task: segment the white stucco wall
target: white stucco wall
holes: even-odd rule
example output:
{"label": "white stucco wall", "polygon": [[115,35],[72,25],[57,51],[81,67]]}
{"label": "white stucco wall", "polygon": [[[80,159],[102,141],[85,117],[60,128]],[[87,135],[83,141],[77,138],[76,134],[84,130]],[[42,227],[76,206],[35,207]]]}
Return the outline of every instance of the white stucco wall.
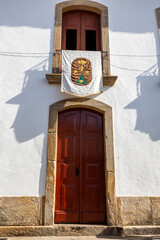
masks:
{"label": "white stucco wall", "polygon": [[[0,196],[36,196],[45,194],[46,154],[49,105],[60,100],[72,97],[60,92],[60,86],[53,86],[48,84],[44,76],[47,72],[51,73],[52,58],[51,54],[53,46],[54,12],[55,4],[61,1],[49,0],[0,0],[0,124]],[[116,85],[111,88],[104,88],[104,93],[91,97],[110,105],[113,109],[114,143],[116,173],[116,190],[117,196],[160,196],[160,179],[159,175],[160,169],[160,79],[159,75],[160,59],[160,45],[155,14],[155,9],[160,6],[160,0],[103,0],[97,1],[109,7],[109,29],[111,61],[111,73],[119,76]]]}

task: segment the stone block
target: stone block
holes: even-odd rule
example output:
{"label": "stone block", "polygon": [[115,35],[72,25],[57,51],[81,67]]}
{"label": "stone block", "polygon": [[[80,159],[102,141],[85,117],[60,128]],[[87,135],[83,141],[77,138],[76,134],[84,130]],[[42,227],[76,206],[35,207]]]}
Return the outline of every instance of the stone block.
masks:
{"label": "stone block", "polygon": [[153,197],[151,198],[152,208],[152,214],[153,224],[156,225],[160,225],[160,197]]}
{"label": "stone block", "polygon": [[0,200],[0,225],[3,226],[11,226],[21,225],[25,226],[25,225],[29,226],[42,225],[43,207],[43,197],[1,197]]}
{"label": "stone block", "polygon": [[121,197],[119,198],[118,199],[118,212],[119,224],[124,226],[129,225],[148,225],[152,224],[152,216],[151,201],[149,197]]}
{"label": "stone block", "polygon": [[55,182],[55,168],[56,162],[54,161],[48,161],[47,165],[47,169],[46,186],[45,201],[45,206],[44,223],[46,225],[51,225],[53,224],[53,220],[54,216],[53,217],[54,207],[54,200]]}
{"label": "stone block", "polygon": [[57,134],[55,133],[48,133],[48,148],[47,155],[47,159],[51,161],[52,159],[52,161],[56,159],[57,155]]}
{"label": "stone block", "polygon": [[115,188],[115,173],[113,172],[108,172],[107,175],[107,180],[108,184],[106,197],[108,202],[107,203],[106,205],[108,206],[107,213],[107,222],[109,226],[112,225],[116,225],[117,221],[117,213],[116,209],[117,209],[116,203]]}

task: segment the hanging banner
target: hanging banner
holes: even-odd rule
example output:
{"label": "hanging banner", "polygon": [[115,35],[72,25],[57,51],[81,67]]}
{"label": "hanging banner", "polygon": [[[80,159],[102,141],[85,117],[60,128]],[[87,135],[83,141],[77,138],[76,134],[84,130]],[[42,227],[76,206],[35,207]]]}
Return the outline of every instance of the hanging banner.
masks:
{"label": "hanging banner", "polygon": [[62,50],[62,73],[61,88],[61,92],[65,92],[74,95],[81,97],[85,97],[91,95],[101,93],[102,83],[102,71],[101,56],[101,52],[99,51],[80,51]]}

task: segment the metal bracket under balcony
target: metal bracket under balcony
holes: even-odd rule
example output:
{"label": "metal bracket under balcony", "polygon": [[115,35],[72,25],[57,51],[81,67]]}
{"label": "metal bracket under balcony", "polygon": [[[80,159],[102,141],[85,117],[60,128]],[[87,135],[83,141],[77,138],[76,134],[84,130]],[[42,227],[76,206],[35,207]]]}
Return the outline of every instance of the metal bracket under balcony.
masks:
{"label": "metal bracket under balcony", "polygon": [[[56,50],[56,51],[53,55],[53,66],[52,73],[50,74],[46,74],[46,79],[47,79],[49,84],[61,84],[61,50]],[[103,86],[107,86],[110,87],[114,85],[117,79],[117,76],[111,75],[110,74],[110,67],[109,69],[110,63],[109,56],[108,52],[101,52],[102,58],[102,68],[103,82]]]}

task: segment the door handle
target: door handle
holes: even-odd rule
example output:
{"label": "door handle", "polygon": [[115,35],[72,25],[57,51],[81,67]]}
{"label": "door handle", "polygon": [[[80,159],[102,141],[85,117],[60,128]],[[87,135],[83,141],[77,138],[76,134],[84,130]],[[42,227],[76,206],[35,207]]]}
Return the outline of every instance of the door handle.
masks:
{"label": "door handle", "polygon": [[79,176],[79,168],[76,168],[76,176]]}

